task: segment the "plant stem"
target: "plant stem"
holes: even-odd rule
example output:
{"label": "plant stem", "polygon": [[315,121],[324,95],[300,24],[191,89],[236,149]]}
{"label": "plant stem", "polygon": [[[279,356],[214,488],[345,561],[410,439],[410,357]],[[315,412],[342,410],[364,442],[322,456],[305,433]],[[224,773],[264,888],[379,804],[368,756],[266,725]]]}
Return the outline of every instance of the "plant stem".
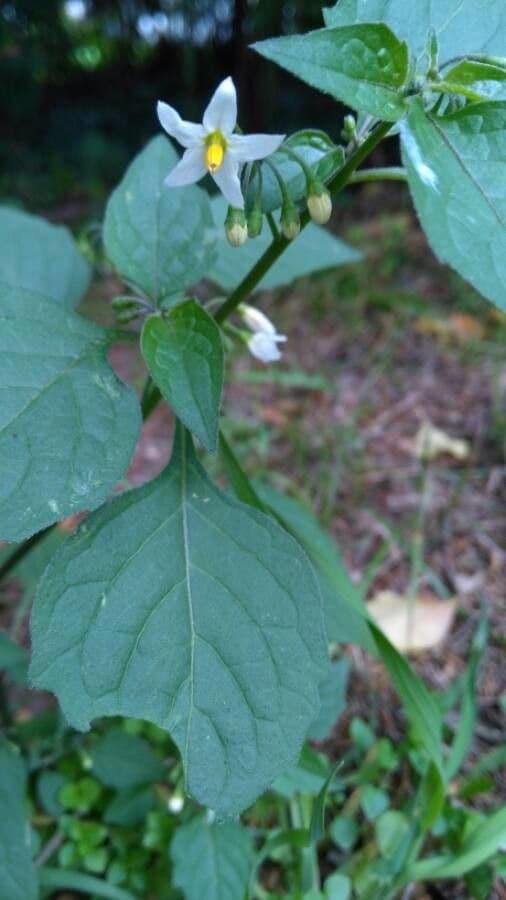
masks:
{"label": "plant stem", "polygon": [[[272,242],[257,262],[215,314],[216,321],[221,324],[252,292],[263,277],[284,251],[291,242],[281,235]],[[381,122],[353,152],[342,168],[333,175],[327,185],[329,191],[333,196],[340,192],[348,183],[351,177],[357,168],[387,134],[391,127],[391,123]],[[310,220],[309,212],[305,209],[301,215],[301,230],[306,227]]]}
{"label": "plant stem", "polygon": [[50,526],[35,534],[23,543],[18,545],[13,551],[5,562],[0,568],[0,583],[35,545],[39,543],[53,526]]}
{"label": "plant stem", "polygon": [[352,174],[348,182],[350,184],[380,181],[378,180],[404,181],[408,180],[406,170],[402,167],[379,167],[375,168],[365,169]]}
{"label": "plant stem", "polygon": [[441,82],[429,83],[425,86],[427,90],[443,94],[449,93],[463,96],[472,101],[479,101],[485,99],[483,96],[471,90],[463,85],[450,83],[442,81]]}

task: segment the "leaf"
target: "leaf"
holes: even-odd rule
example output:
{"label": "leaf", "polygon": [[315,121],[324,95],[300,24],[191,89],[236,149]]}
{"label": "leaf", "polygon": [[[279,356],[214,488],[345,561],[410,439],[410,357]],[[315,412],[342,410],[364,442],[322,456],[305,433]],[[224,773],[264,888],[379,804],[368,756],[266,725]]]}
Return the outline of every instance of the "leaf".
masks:
{"label": "leaf", "polygon": [[354,819],[350,817],[340,815],[333,820],[330,826],[330,836],[336,845],[342,850],[347,852],[351,850],[355,844],[359,835],[359,831],[358,826]]}
{"label": "leaf", "polygon": [[407,715],[427,753],[428,757],[433,761],[441,779],[442,765],[441,743],[442,725],[440,713],[434,700],[423,682],[405,660],[397,651],[378,627],[371,623],[370,628],[382,660],[388,671],[391,679],[403,703]]}
{"label": "leaf", "polygon": [[327,758],[313,750],[307,743],[303,748],[300,758],[296,766],[293,766],[277,778],[273,786],[274,791],[287,799],[291,799],[297,794],[317,794],[323,787],[331,771],[330,764]]}
{"label": "leaf", "polygon": [[351,897],[352,885],[351,881],[347,876],[335,873],[326,878],[324,888],[325,886],[325,896],[326,900],[347,900]]}
{"label": "leaf", "polygon": [[40,885],[50,890],[66,890],[77,891],[88,897],[98,897],[107,900],[139,900],[132,893],[93,876],[84,874],[80,872],[43,866],[39,870]]}
{"label": "leaf", "polygon": [[182,188],[169,188],[164,185],[164,179],[179,159],[171,143],[162,135],[151,140],[132,162],[119,185],[109,199],[104,222],[104,241],[107,255],[123,277],[134,283],[158,306],[166,299],[183,291],[206,275],[214,259],[214,237],[207,193],[195,185]]}
{"label": "leaf", "polygon": [[401,652],[417,652],[431,649],[445,640],[452,626],[457,608],[457,602],[455,598],[442,601],[434,596],[423,594],[412,597],[385,590],[377,593],[367,605],[370,616],[382,630],[394,647]]}
{"label": "leaf", "polygon": [[254,849],[250,833],[238,822],[231,822],[220,824],[198,818],[178,828],[171,844],[170,853],[173,865],[173,884],[182,890],[186,900],[226,900],[243,900],[247,888],[254,859]]}
{"label": "leaf", "polygon": [[109,824],[131,827],[144,821],[148,812],[153,806],[155,802],[155,796],[152,786],[147,787],[134,787],[120,791],[111,801],[107,806],[104,815],[104,823]]}
{"label": "leaf", "polygon": [[473,103],[456,113],[442,117],[426,114],[420,101],[412,102],[407,121],[400,124],[403,159],[417,212],[432,248],[441,261],[449,264],[487,298],[505,311],[506,251],[506,103]]}
{"label": "leaf", "polygon": [[30,831],[25,804],[25,769],[21,758],[8,748],[8,744],[0,742],[0,865],[1,879],[0,892],[1,900],[35,900],[38,896],[36,871],[31,857]]}
{"label": "leaf", "polygon": [[357,643],[374,654],[376,649],[367,625],[367,613],[358,589],[351,580],[340,557],[338,549],[332,540],[321,528],[315,517],[301,504],[265,485],[255,485],[261,500],[272,509],[278,519],[305,549],[315,569],[320,584],[328,639],[339,643]]}
{"label": "leaf", "polygon": [[[323,270],[358,261],[361,257],[361,253],[333,236],[324,228],[311,223],[301,232],[296,241],[291,243],[257,286],[255,290],[271,290],[289,284],[296,279]],[[240,248],[231,247],[225,237],[223,229],[226,208],[221,196],[212,200],[212,208],[217,228],[216,245],[217,256],[208,273],[208,277],[226,291],[232,291],[246,275],[271,243],[272,239],[270,232],[266,227],[258,238],[250,240]]]}
{"label": "leaf", "polygon": [[302,35],[287,36],[263,41],[252,45],[255,50],[268,59],[275,62],[305,82],[353,108],[388,121],[395,121],[405,113],[405,99],[402,92],[408,74],[408,54],[406,44],[400,41],[386,25],[377,23],[337,28],[325,28]]}
{"label": "leaf", "polygon": [[411,827],[410,822],[406,815],[396,810],[387,810],[380,815],[375,824],[375,835],[378,846],[382,856],[387,859],[391,859],[396,856],[400,849],[405,847],[411,832]]}
{"label": "leaf", "polygon": [[0,632],[0,671],[4,670],[12,681],[21,683],[25,683],[28,659],[26,651],[20,646],[12,641],[7,634]]}
{"label": "leaf", "polygon": [[107,352],[116,335],[61,309],[50,300],[32,297],[21,291],[5,291],[0,312],[0,383],[4,391],[0,419],[0,505],[1,539],[19,541],[64,517],[99,505],[125,473],[133,453],[140,427],[140,409],[135,393],[118,379],[107,362]]}
{"label": "leaf", "polygon": [[229,498],[211,483],[197,461],[188,436],[180,428],[171,464],[155,481],[118,498],[91,517],[63,545],[43,577],[32,615],[32,678],[38,686],[55,692],[69,721],[79,729],[87,728],[92,717],[121,714],[146,719],[170,731],[182,754],[189,793],[223,815],[234,814],[247,806],[276,776],[297,760],[304,737],[318,707],[318,685],[325,673],[327,658],[318,588],[307,559],[296,543],[270,518]]}
{"label": "leaf", "polygon": [[462,60],[444,73],[444,82],[463,86],[474,91],[485,99],[496,100],[506,100],[506,69],[484,62],[469,60]]}
{"label": "leaf", "polygon": [[161,762],[153,753],[148,743],[137,736],[128,734],[122,728],[118,727],[109,730],[94,746],[91,751],[92,769],[95,776],[105,785],[119,789],[125,789],[147,784],[162,779],[165,771]]}
{"label": "leaf", "polygon": [[463,678],[463,685],[462,698],[459,721],[445,766],[446,777],[449,781],[458,773],[467,756],[474,737],[477,713],[477,681],[484,654],[487,648],[488,630],[487,620],[483,618],[473,636],[470,661]]}
{"label": "leaf", "polygon": [[346,703],[346,693],[349,670],[349,661],[344,658],[331,663],[327,677],[320,683],[320,709],[308,732],[308,739],[318,741],[325,740],[330,734],[333,727],[345,709]]}
{"label": "leaf", "polygon": [[39,296],[71,309],[87,290],[90,279],[89,266],[78,249],[71,234],[66,227],[51,225],[43,219],[7,206],[0,206],[0,292],[20,290],[33,297],[34,302]]}
{"label": "leaf", "polygon": [[313,802],[313,806],[309,830],[311,844],[317,844],[323,837],[325,833],[325,809],[327,796],[330,786],[343,762],[340,762],[332,769]]}
{"label": "leaf", "polygon": [[389,805],[389,797],[387,793],[380,789],[370,784],[366,784],[361,788],[360,797],[360,804],[364,814],[367,819],[372,822],[376,819],[386,810]]}
{"label": "leaf", "polygon": [[459,850],[454,852],[451,856],[430,857],[414,863],[408,870],[405,881],[419,881],[452,878],[458,878],[480,865],[493,856],[506,842],[506,808],[503,807],[485,818],[483,822],[477,825],[465,840]]}
{"label": "leaf", "polygon": [[440,64],[456,57],[478,52],[504,54],[504,35],[506,31],[506,8],[495,0],[481,0],[478,5],[475,0],[438,0],[437,4],[427,0],[414,4],[401,0],[339,0],[334,6],[324,10],[324,18],[327,26],[348,26],[366,22],[382,21],[401,39],[408,43],[413,57],[417,58],[419,70],[425,73],[427,64],[426,53],[428,35],[433,29],[437,36]]}
{"label": "leaf", "polygon": [[142,352],[152,378],[177,416],[199,439],[207,450],[214,452],[217,446],[219,411],[224,375],[224,355],[220,330],[214,320],[196,300],[190,299],[173,307],[162,316],[149,316],[143,326],[141,341]]}

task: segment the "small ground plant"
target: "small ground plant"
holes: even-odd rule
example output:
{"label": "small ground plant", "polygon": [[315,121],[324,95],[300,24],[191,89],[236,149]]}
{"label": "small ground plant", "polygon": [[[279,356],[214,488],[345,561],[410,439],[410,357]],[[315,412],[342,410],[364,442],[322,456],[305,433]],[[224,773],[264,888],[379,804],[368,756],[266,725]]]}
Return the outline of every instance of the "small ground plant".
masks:
{"label": "small ground plant", "polygon": [[[0,900],[33,900],[67,890],[115,900],[180,897],[225,900],[278,897],[324,900],[409,897],[419,883],[462,878],[469,896],[486,899],[504,869],[499,853],[506,841],[506,810],[476,811],[469,800],[490,790],[493,773],[505,761],[502,748],[463,768],[474,733],[476,678],[486,640],[486,620],[477,629],[466,671],[444,694],[434,695],[368,615],[360,592],[347,575],[334,544],[306,508],[246,474],[220,417],[227,351],[239,345],[263,362],[277,362],[288,339],[254,303],[254,292],[359,259],[358,251],[325,231],[335,195],[353,183],[386,179],[407,180],[420,222],[435,253],[500,309],[506,310],[506,58],[506,11],[501,4],[451,0],[416,14],[404,0],[344,0],[325,11],[325,28],[303,35],[277,38],[254,45],[257,52],[352,109],[338,137],[307,127],[292,135],[243,134],[238,125],[237,98],[232,78],[220,83],[199,123],[186,122],[167,102],[158,103],[159,123],[184,152],[161,134],[137,155],[108,201],[103,227],[104,259],[123,286],[112,302],[116,325],[106,329],[75,312],[90,283],[91,266],[68,231],[10,207],[0,208],[0,540],[0,580],[16,572],[30,582],[8,634],[0,634],[2,740],[0,744]],[[342,644],[356,644],[384,664],[405,711],[405,729],[396,744],[360,716],[350,722],[350,749],[336,762],[319,750],[345,708],[348,667]],[[169,405],[175,421],[172,457],[162,474],[137,489],[123,489],[142,424],[161,402]],[[141,397],[114,372],[107,354],[117,342],[137,342],[149,374]],[[366,162],[383,139],[399,138],[403,167],[373,168]],[[31,660],[15,638],[31,602]],[[38,694],[26,701],[28,686],[55,694],[59,706],[42,704]],[[219,191],[213,196],[196,183],[208,174]],[[76,516],[71,534],[62,539],[61,521]],[[228,486],[216,485],[214,453]],[[17,701],[34,706],[27,716]]]}

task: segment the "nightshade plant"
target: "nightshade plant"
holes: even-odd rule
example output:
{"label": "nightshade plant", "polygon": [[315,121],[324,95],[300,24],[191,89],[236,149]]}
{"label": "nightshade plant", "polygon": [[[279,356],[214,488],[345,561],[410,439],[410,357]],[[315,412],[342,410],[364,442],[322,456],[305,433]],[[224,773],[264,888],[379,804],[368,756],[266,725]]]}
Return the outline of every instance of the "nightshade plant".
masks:
{"label": "nightshade plant", "polygon": [[[290,283],[297,276],[352,261],[358,254],[318,226],[330,217],[331,198],[354,182],[384,178],[406,178],[420,220],[435,253],[502,309],[506,309],[506,69],[506,6],[495,1],[445,0],[416,12],[403,0],[344,0],[324,11],[325,27],[309,34],[271,39],[255,45],[255,51],[356,111],[346,118],[340,144],[320,130],[306,128],[289,137],[244,136],[235,130],[235,116],[219,105],[220,91],[235,96],[230,78],[221,86],[201,126],[184,124],[168,105],[159,105],[161,124],[187,148],[183,163],[166,136],[156,136],[131,164],[107,205],[103,230],[105,253],[128,291],[113,302],[119,326],[109,330],[83,319],[74,309],[89,285],[90,269],[67,231],[11,208],[0,210],[0,288],[0,538],[15,544],[1,571],[4,576],[61,518],[86,511],[85,519],[54,555],[39,584],[31,618],[32,656],[29,676],[34,687],[54,692],[70,725],[85,731],[98,716],[125,716],[148,720],[169,732],[181,755],[187,792],[221,820],[237,816],[296,761],[316,719],[330,675],[327,643],[357,642],[384,660],[430,763],[426,776],[431,801],[420,826],[426,830],[439,815],[449,775],[441,744],[441,714],[430,693],[369,619],[361,602],[315,526],[293,515],[274,492],[261,493],[249,482],[219,427],[227,341],[243,340],[262,359],[277,359],[283,337],[252,309],[256,289]],[[152,482],[111,499],[132,458],[141,423],[161,401],[169,404],[176,418],[174,446],[168,467]],[[9,794],[14,852],[6,854],[4,900],[36,897],[36,878],[24,838],[22,802]],[[141,323],[140,346],[150,375],[141,399],[115,375],[106,357],[112,342],[137,339],[137,331],[119,327],[132,320]],[[404,168],[378,169],[362,167],[381,140],[399,135]],[[235,497],[214,485],[196,451],[195,441],[210,453],[220,452]],[[6,790],[14,791],[20,762],[4,744]],[[204,305],[191,290],[203,277],[216,286],[217,298]],[[232,207],[194,184],[208,170]]]}

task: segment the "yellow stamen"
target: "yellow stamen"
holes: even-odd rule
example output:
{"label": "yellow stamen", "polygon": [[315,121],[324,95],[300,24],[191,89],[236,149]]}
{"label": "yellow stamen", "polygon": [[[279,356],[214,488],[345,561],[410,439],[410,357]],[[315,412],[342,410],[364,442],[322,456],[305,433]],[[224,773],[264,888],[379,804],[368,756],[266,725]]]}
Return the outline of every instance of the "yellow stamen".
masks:
{"label": "yellow stamen", "polygon": [[207,145],[205,156],[206,167],[210,173],[215,173],[221,167],[224,156],[224,147],[222,141],[214,140]]}

